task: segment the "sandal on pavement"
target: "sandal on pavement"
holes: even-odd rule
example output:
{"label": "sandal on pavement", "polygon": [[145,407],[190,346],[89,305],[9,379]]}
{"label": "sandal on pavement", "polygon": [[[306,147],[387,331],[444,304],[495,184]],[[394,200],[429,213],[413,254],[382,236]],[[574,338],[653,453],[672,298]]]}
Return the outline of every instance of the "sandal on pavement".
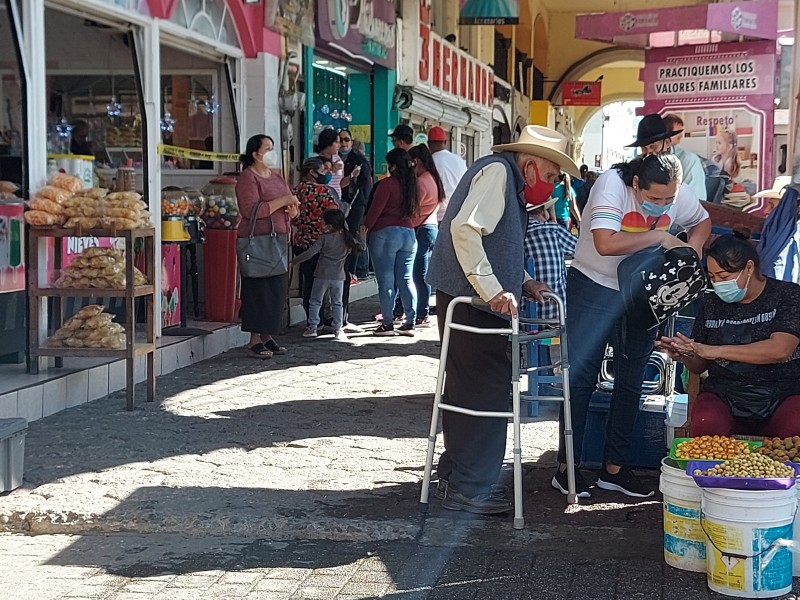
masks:
{"label": "sandal on pavement", "polygon": [[275,355],[282,355],[286,354],[287,349],[284,347],[278,345],[274,340],[275,339],[271,339],[263,344],[264,346]]}
{"label": "sandal on pavement", "polygon": [[255,358],[263,360],[270,359],[273,357],[273,352],[268,349],[263,343],[259,342],[247,348],[248,356]]}

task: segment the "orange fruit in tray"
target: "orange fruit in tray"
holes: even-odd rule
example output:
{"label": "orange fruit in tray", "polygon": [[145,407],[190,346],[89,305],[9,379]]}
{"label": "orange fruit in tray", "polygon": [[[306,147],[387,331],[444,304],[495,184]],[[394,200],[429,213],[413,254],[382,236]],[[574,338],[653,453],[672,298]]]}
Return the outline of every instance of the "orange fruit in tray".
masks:
{"label": "orange fruit in tray", "polygon": [[747,442],[724,436],[702,436],[684,441],[678,444],[675,451],[676,458],[687,460],[727,460],[750,453],[750,448]]}

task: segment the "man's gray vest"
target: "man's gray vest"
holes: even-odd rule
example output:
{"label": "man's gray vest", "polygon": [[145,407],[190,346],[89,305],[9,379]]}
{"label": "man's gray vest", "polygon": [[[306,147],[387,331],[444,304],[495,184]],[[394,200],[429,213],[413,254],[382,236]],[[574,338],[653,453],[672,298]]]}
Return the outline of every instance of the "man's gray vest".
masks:
{"label": "man's gray vest", "polygon": [[517,298],[521,297],[524,274],[524,242],[528,218],[523,195],[524,179],[512,153],[498,153],[481,158],[472,165],[461,179],[449,202],[431,257],[426,281],[435,288],[451,296],[478,296],[477,292],[469,282],[455,253],[450,228],[453,218],[459,213],[468,194],[474,177],[484,168],[494,162],[505,165],[507,175],[506,188],[483,198],[479,202],[496,202],[505,204],[503,216],[492,233],[482,238],[483,247],[494,274],[504,291],[512,292]]}

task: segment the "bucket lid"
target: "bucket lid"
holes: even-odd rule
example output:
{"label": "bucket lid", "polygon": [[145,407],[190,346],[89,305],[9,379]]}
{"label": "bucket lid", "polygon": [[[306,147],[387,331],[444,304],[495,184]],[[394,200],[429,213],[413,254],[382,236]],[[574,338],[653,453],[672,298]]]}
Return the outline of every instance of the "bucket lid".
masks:
{"label": "bucket lid", "polygon": [[7,418],[3,419],[0,419],[0,438],[8,437],[14,434],[27,429],[27,420],[23,418]]}

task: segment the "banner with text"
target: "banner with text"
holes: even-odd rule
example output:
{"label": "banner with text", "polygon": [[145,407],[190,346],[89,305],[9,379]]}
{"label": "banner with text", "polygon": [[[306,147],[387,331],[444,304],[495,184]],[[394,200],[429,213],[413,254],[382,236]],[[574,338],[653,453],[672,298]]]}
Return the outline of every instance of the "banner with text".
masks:
{"label": "banner with text", "polygon": [[[750,183],[746,188],[762,189],[771,183],[774,118],[775,46],[773,42],[750,42],[746,43],[714,44],[646,50],[643,74],[645,104],[642,113],[678,113],[684,120],[686,134],[681,146],[715,163],[735,164],[736,180]],[[724,162],[723,154],[727,152],[731,156]]]}
{"label": "banner with text", "polygon": [[562,85],[562,106],[600,106],[602,98],[602,82],[598,81],[565,81]]}
{"label": "banner with text", "polygon": [[519,0],[461,0],[460,4],[459,19],[459,25],[511,25],[519,23]]}

